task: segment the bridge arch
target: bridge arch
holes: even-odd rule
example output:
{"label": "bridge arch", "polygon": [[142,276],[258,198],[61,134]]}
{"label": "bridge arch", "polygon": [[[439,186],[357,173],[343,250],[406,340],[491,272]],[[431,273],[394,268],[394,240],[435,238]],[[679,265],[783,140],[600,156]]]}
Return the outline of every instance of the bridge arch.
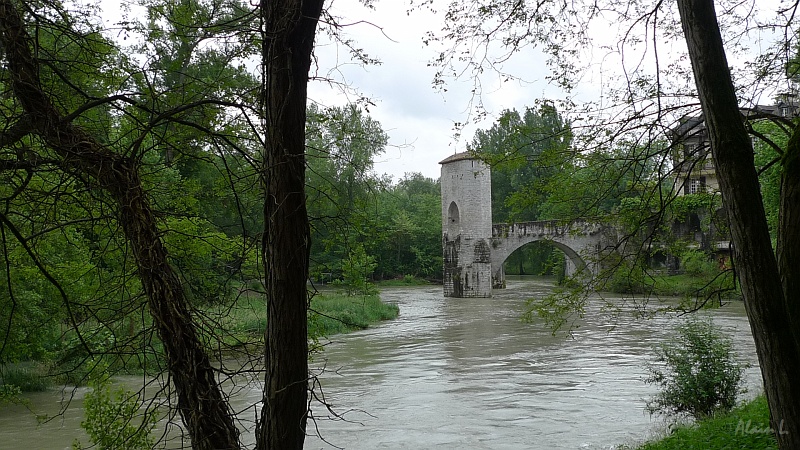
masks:
{"label": "bridge arch", "polygon": [[496,248],[494,261],[501,263],[505,263],[508,258],[516,251],[529,244],[537,242],[545,242],[552,245],[563,253],[569,261],[573,263],[577,269],[582,270],[588,266],[583,257],[574,249],[567,244],[558,241],[548,237],[533,237],[529,239],[521,239],[507,245],[503,245],[499,252]]}
{"label": "bridge arch", "polygon": [[504,263],[513,252],[528,244],[535,242],[548,242],[564,253],[567,265],[564,272],[568,277],[586,271],[590,273],[595,272],[594,263],[586,259],[599,252],[599,225],[581,222],[563,223],[556,221],[538,221],[514,224],[493,224],[492,249],[492,283],[494,288],[504,288],[505,281]]}
{"label": "bridge arch", "polygon": [[534,238],[515,241],[512,245],[501,245],[499,249],[495,249],[492,259],[493,277],[493,288],[505,288],[505,274],[506,264],[512,255],[525,247],[535,243],[546,243],[564,254],[565,258],[565,275],[570,276],[588,269],[589,265],[581,255],[574,249],[568,245],[546,237],[532,237]]}

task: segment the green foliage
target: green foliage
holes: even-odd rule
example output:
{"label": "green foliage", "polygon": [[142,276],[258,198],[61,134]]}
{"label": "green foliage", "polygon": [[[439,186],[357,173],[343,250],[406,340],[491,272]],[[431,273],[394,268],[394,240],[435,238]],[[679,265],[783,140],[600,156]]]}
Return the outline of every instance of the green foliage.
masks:
{"label": "green foliage", "polygon": [[[754,162],[759,174],[759,178],[763,203],[773,241],[775,241],[778,227],[780,204],[780,183],[782,164],[777,162],[781,157],[780,153],[763,139],[757,139],[754,146]],[[753,124],[753,129],[769,140],[779,149],[785,151],[788,145],[789,133],[786,128],[781,127],[770,121],[763,121]]]}
{"label": "green foliage", "polygon": [[20,401],[20,397],[22,390],[18,386],[9,384],[0,384],[0,405],[3,405],[5,403],[16,403]]}
{"label": "green foliage", "polygon": [[648,401],[646,408],[651,414],[661,414],[669,416],[687,415],[696,419],[701,419],[721,411],[729,411],[735,406],[738,395],[744,392],[742,386],[744,365],[738,362],[733,352],[732,341],[713,325],[710,319],[702,319],[691,317],[677,328],[676,335],[669,341],[655,348],[655,360],[648,365],[649,376],[645,381],[660,387],[660,392]]}
{"label": "green foliage", "polygon": [[243,289],[238,295],[234,296],[225,303],[212,303],[199,305],[197,317],[204,317],[204,332],[208,333],[208,339],[212,342],[220,342],[222,348],[235,349],[240,347],[257,346],[263,345],[263,339],[267,328],[266,298],[263,292],[263,287],[260,281],[251,281],[250,284],[255,288],[251,290]]}
{"label": "green foliage", "polygon": [[640,197],[625,197],[619,199],[619,202],[614,211],[614,220],[617,225],[624,233],[633,234],[645,226],[645,222],[652,214],[653,209],[647,199]]}
{"label": "green foliage", "polygon": [[342,271],[341,265],[354,245],[373,233],[376,192],[382,188],[384,181],[377,177],[373,169],[375,156],[384,152],[388,138],[378,122],[369,117],[359,106],[351,105],[321,109],[312,105],[308,111],[306,147],[307,162],[306,179],[307,208],[311,227],[311,273],[332,273],[336,279]]}
{"label": "green foliage", "polygon": [[[309,111],[307,150],[307,187],[308,209],[312,227],[311,272],[316,279],[344,277],[346,286],[354,271],[364,271],[354,266],[351,253],[361,246],[365,255],[374,258],[375,267],[367,275],[382,279],[407,275],[429,278],[441,276],[441,204],[438,182],[416,173],[408,174],[396,183],[377,177],[373,170],[374,158],[384,151],[388,139],[378,124],[357,107],[352,105],[341,108],[330,108],[323,110],[313,107]],[[357,285],[363,286],[362,282],[355,281]]]}
{"label": "green foliage", "polygon": [[573,137],[570,123],[563,117],[551,101],[542,101],[535,107],[526,108],[522,114],[515,110],[505,110],[489,130],[478,130],[467,148],[486,161],[492,168],[492,184],[493,222],[527,221],[543,219],[541,208],[549,196],[551,184],[559,172],[569,171],[571,163],[571,148]]}
{"label": "green foliage", "polygon": [[701,276],[712,277],[719,272],[718,264],[709,257],[706,253],[699,250],[690,249],[683,252],[680,256],[681,266],[685,273],[692,276],[699,277]]}
{"label": "green foliage", "polygon": [[[224,0],[173,3],[146,0],[146,16],[125,23],[124,37],[134,34],[135,48],[122,48],[123,40],[108,40],[92,21],[96,16],[79,5],[51,2],[37,6],[37,14],[28,16],[37,56],[43,62],[40,73],[44,90],[51,96],[59,113],[76,115],[69,119],[112,151],[135,163],[161,226],[169,254],[197,303],[220,301],[231,292],[227,280],[254,267],[255,241],[263,208],[251,156],[256,142],[249,122],[231,102],[252,100],[258,83],[240,60],[254,44],[234,27],[246,25],[252,9],[239,2]],[[74,382],[84,382],[93,358],[104,361],[110,371],[140,369],[161,355],[136,272],[136,265],[111,201],[92,183],[59,165],[57,156],[41,140],[27,137],[2,149],[3,159],[24,161],[25,170],[3,169],[0,196],[5,204],[0,225],[0,325],[2,364],[30,360],[45,361],[52,370]],[[19,102],[0,101],[0,112],[8,124],[19,120]],[[154,57],[134,61],[126,56],[143,52]],[[0,81],[7,89],[7,73]]]}
{"label": "green foliage", "polygon": [[368,240],[369,250],[377,259],[376,275],[383,279],[409,275],[426,278],[440,277],[442,264],[441,239],[441,202],[438,182],[418,174],[407,174],[399,182],[387,187],[377,194],[377,214],[372,222]]}
{"label": "green foliage", "polygon": [[441,272],[441,203],[438,183],[419,174],[408,174],[396,183],[377,177],[373,170],[374,158],[383,152],[388,139],[380,126],[360,109],[352,105],[341,108],[330,108],[323,110],[313,107],[309,111],[307,150],[307,187],[308,209],[312,227],[311,272],[318,281],[328,277],[335,279],[344,276],[344,265],[353,249],[361,245],[366,255],[374,257],[376,278],[385,279],[409,274],[426,278],[439,276]]}
{"label": "green foliage", "polygon": [[[308,337],[313,342],[317,342],[321,337],[363,329],[377,322],[396,318],[399,312],[399,307],[381,301],[377,294],[352,296],[326,291],[314,295],[310,301],[308,317]],[[218,318],[215,324],[214,336],[225,338],[225,343],[230,346],[262,345],[267,323],[265,301],[264,296],[249,294],[238,296],[233,304],[223,307],[219,305],[206,305],[202,311],[203,315]]]}
{"label": "green foliage", "polygon": [[553,246],[543,241],[537,241],[522,247],[513,252],[506,260],[505,267],[505,271],[507,275],[554,275],[563,279],[564,261],[564,254]]}
{"label": "green foliage", "polygon": [[186,286],[192,293],[195,301],[202,303],[222,302],[231,292],[230,282],[240,246],[221,232],[214,229],[211,224],[201,219],[176,218],[168,221],[171,232],[165,235],[165,243],[170,251],[171,260],[180,271]]}
{"label": "green foliage", "polygon": [[617,293],[634,294],[649,294],[652,290],[653,282],[642,259],[628,258],[624,259],[617,255],[616,261],[608,261],[611,265],[606,275],[600,278],[605,278],[605,282],[601,287],[602,290],[606,290]]}
{"label": "green foliage", "polygon": [[658,441],[650,442],[638,447],[639,450],[721,450],[736,449],[759,450],[777,450],[778,446],[774,436],[770,429],[769,410],[765,396],[761,395],[755,399],[740,406],[727,413],[717,414],[691,425],[679,426],[672,430],[671,434]]}
{"label": "green foliage", "polygon": [[[23,362],[19,363],[12,363],[3,365],[0,369],[0,389],[7,395],[13,396],[22,392],[33,392],[44,391],[52,384],[51,380],[47,376],[47,368],[42,364],[34,362]],[[4,394],[0,393],[0,399]]]}
{"label": "green foliage", "polygon": [[117,335],[110,329],[105,326],[89,323],[84,323],[77,328],[65,333],[62,344],[54,357],[59,380],[74,385],[84,385],[96,374],[102,371],[109,371],[118,369],[115,359],[114,354],[117,349]]}
{"label": "green foliage", "polygon": [[688,217],[690,213],[707,212],[712,212],[721,206],[721,200],[720,195],[703,192],[693,194],[678,196],[671,200],[669,207],[669,215],[672,219],[679,220],[684,220]]}
{"label": "green foliage", "polygon": [[553,178],[548,188],[549,194],[546,203],[541,206],[544,218],[560,219],[582,217],[613,221],[626,212],[639,214],[622,218],[623,224],[633,225],[645,222],[652,215],[653,207],[658,205],[659,178],[663,150],[666,145],[661,141],[655,141],[645,145],[638,142],[619,141],[610,149],[595,149],[590,152],[574,152],[567,166]]}
{"label": "green foliage", "polygon": [[[152,411],[141,411],[142,401],[137,393],[120,388],[112,392],[111,383],[108,379],[101,380],[93,380],[90,384],[92,391],[86,394],[84,401],[85,420],[80,423],[87,433],[93,446],[102,450],[145,450],[153,448],[155,442],[152,432],[158,420],[158,416]],[[71,447],[75,450],[81,450],[85,448],[76,440]]]}
{"label": "green foliage", "polygon": [[370,282],[370,278],[377,264],[374,257],[367,255],[362,245],[358,245],[349,253],[342,265],[342,272],[343,278],[341,283],[346,289],[347,296],[360,295],[371,295],[377,293],[377,289],[374,284]]}
{"label": "green foliage", "polygon": [[[604,264],[610,269],[604,288],[613,292],[639,294],[703,296],[716,290],[731,290],[735,287],[731,277],[721,276],[720,264],[713,259],[712,248],[697,248],[696,233],[702,233],[707,242],[714,239],[724,239],[727,235],[725,224],[718,223],[721,217],[718,213],[722,202],[718,195],[699,193],[670,198],[669,203],[662,205],[653,198],[639,197],[626,197],[619,199],[613,215],[614,223],[627,234],[628,245],[638,250],[624,256],[620,255],[604,260]],[[670,286],[679,282],[677,278],[670,282],[666,273],[653,270],[661,268],[652,266],[654,255],[648,252],[647,247],[650,252],[663,253],[680,260],[680,269],[694,278],[682,286]]]}
{"label": "green foliage", "polygon": [[[0,333],[4,337],[0,363],[22,361],[32,359],[47,359],[59,346],[59,322],[67,317],[63,302],[63,294],[81,303],[88,301],[91,291],[97,289],[99,280],[90,256],[89,244],[76,227],[65,227],[60,230],[41,234],[21,246],[16,240],[9,239],[8,233],[3,233],[4,240],[0,255],[5,262],[0,268]],[[34,216],[43,213],[46,208],[40,204],[21,207],[22,212]],[[36,225],[23,220],[18,226],[19,233],[29,233]],[[30,184],[45,184],[45,180],[35,179]],[[43,274],[43,268],[53,279],[49,281]],[[72,217],[69,207],[63,216]]]}
{"label": "green foliage", "polygon": [[734,298],[740,294],[735,288],[734,276],[732,271],[725,271],[717,274],[713,279],[703,276],[694,276],[686,274],[671,275],[661,274],[653,274],[648,278],[652,283],[652,289],[651,294],[656,295],[683,297],[685,303],[683,306],[689,309],[695,309],[698,301],[704,301],[719,294],[725,298]]}
{"label": "green foliage", "polygon": [[378,283],[381,286],[421,286],[428,285],[431,283],[424,279],[419,278],[412,275],[404,275],[403,277],[391,279],[383,280]]}

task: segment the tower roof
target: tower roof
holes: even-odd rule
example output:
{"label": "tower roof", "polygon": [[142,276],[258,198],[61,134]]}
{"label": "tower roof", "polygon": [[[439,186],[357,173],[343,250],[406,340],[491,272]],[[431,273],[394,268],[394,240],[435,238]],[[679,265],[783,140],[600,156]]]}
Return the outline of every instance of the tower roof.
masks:
{"label": "tower roof", "polygon": [[466,151],[464,152],[456,153],[439,162],[439,164],[445,164],[463,160],[475,160],[480,159],[474,156],[472,152]]}

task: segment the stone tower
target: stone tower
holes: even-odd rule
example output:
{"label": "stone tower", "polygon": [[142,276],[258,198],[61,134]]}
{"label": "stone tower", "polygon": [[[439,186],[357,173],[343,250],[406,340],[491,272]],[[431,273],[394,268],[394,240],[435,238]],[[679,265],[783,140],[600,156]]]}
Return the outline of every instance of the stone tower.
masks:
{"label": "stone tower", "polygon": [[492,297],[492,280],[490,240],[492,236],[491,183],[489,166],[465,152],[453,155],[441,161],[441,178],[444,272],[444,295],[448,297]]}

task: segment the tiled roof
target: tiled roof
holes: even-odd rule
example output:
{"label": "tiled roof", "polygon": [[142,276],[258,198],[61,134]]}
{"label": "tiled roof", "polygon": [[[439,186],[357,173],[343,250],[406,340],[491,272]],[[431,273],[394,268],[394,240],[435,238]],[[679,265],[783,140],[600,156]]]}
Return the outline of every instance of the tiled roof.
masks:
{"label": "tiled roof", "polygon": [[463,160],[479,159],[472,153],[468,151],[466,152],[462,152],[454,154],[439,162],[439,164],[445,164]]}

